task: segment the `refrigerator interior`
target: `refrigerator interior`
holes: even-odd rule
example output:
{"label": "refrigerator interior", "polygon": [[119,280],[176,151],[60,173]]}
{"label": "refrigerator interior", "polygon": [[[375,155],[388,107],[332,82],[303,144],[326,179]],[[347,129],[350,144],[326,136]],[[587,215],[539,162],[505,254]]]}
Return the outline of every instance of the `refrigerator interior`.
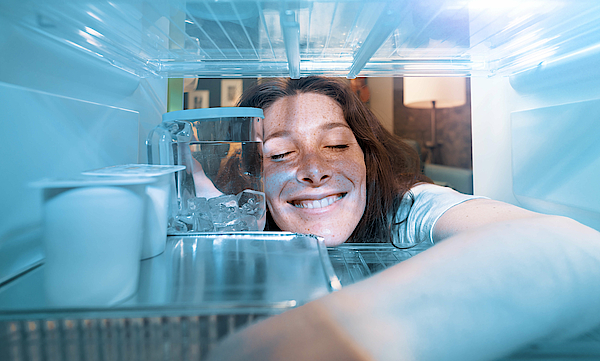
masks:
{"label": "refrigerator interior", "polygon": [[[600,66],[600,4],[595,0],[333,0],[279,1],[249,0],[78,0],[65,2],[57,0],[5,0],[0,3],[0,110],[2,138],[0,145],[0,289],[6,297],[19,297],[9,291],[24,284],[10,281],[44,261],[40,240],[42,223],[41,195],[28,184],[44,177],[72,177],[83,171],[118,164],[146,162],[145,137],[167,110],[169,94],[183,91],[168,87],[170,78],[248,78],[320,75],[344,77],[458,76],[471,78],[474,193],[541,212],[568,215],[600,231],[600,192],[594,183],[600,178]],[[59,334],[79,345],[78,330],[116,335],[129,335],[136,343],[145,334],[151,351],[167,342],[157,330],[166,329],[175,341],[190,340],[201,334],[210,343],[249,320],[236,315],[185,315],[177,314],[143,319],[135,315],[111,320],[38,320],[18,322],[14,334],[22,335],[24,344]],[[329,251],[329,257],[344,286],[414,255],[386,248],[374,250],[346,245]],[[566,346],[559,354],[567,357],[597,355],[598,332]],[[514,359],[539,359],[539,355],[558,355],[553,345],[517,355]],[[40,266],[19,279],[40,277]],[[22,307],[21,299],[36,303],[34,296],[14,300]],[[182,327],[189,331],[190,338],[176,332]],[[178,344],[174,341],[172,351],[181,356]],[[129,339],[123,339],[122,350],[128,350]],[[192,343],[189,350],[205,353]],[[269,316],[258,312],[256,318]]]}
{"label": "refrigerator interior", "polygon": [[568,215],[600,230],[600,193],[593,182],[600,177],[600,150],[597,142],[599,103],[600,4],[594,0],[503,0],[358,1],[350,0],[296,1],[232,0],[228,1],[142,0],[102,1],[10,0],[0,3],[0,111],[2,119],[0,229],[0,282],[5,282],[24,263],[39,261],[41,254],[37,245],[41,224],[40,195],[27,185],[40,178],[73,176],[84,170],[125,163],[145,162],[145,137],[167,111],[168,79],[185,77],[228,78],[322,75],[346,77],[365,76],[471,76],[474,185],[475,193],[543,212]]}

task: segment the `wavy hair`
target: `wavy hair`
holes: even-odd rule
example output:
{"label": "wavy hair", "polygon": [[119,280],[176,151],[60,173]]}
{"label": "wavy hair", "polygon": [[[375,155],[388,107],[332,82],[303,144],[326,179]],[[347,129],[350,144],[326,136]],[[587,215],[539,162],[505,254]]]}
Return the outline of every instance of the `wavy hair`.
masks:
{"label": "wavy hair", "polygon": [[[364,154],[366,169],[366,192],[367,196],[365,212],[347,242],[392,242],[398,223],[394,223],[394,217],[398,211],[403,196],[416,182],[431,182],[428,178],[421,174],[418,153],[410,146],[386,130],[375,116],[351,89],[348,83],[341,79],[312,76],[298,79],[275,79],[259,82],[244,92],[237,106],[266,109],[279,99],[305,93],[314,93],[327,96],[336,101],[343,111],[344,116]],[[269,213],[267,219],[266,230],[279,230]]]}

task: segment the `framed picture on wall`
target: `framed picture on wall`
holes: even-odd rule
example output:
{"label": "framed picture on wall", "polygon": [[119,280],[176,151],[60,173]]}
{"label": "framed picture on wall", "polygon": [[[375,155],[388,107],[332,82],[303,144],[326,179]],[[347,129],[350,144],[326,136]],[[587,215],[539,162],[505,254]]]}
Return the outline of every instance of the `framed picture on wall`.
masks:
{"label": "framed picture on wall", "polygon": [[187,104],[189,109],[209,108],[209,95],[210,95],[208,90],[196,90],[194,91],[188,92],[188,102]]}
{"label": "framed picture on wall", "polygon": [[184,81],[184,109],[190,109],[209,108],[209,100],[210,91],[205,89],[198,89],[199,79],[193,78],[185,78]]}
{"label": "framed picture on wall", "polygon": [[235,106],[237,102],[241,96],[243,91],[243,79],[223,79],[221,82],[221,106],[228,107]]}
{"label": "framed picture on wall", "polygon": [[184,92],[189,92],[193,91],[197,89],[198,79],[196,78],[185,78],[183,79],[184,83]]}

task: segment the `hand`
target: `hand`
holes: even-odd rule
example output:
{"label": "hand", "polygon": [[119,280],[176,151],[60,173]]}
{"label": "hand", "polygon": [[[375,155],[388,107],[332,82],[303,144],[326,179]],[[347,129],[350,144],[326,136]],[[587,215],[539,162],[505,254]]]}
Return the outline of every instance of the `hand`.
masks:
{"label": "hand", "polygon": [[260,322],[249,327],[228,337],[209,354],[208,361],[253,361],[277,361],[284,360],[289,361],[304,360],[317,361],[322,360],[365,361],[373,359],[355,344],[329,315],[325,309],[318,300]]}

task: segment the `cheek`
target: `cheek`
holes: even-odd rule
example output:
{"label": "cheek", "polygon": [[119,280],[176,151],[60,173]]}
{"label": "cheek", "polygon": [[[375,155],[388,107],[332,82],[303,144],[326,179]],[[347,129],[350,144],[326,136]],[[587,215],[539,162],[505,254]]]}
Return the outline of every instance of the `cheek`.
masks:
{"label": "cheek", "polygon": [[366,167],[362,153],[346,158],[340,158],[337,164],[340,171],[357,186],[359,185],[366,184]]}
{"label": "cheek", "polygon": [[270,203],[276,202],[276,200],[280,194],[286,182],[293,178],[293,174],[288,170],[282,169],[282,167],[270,166],[266,166],[264,170],[265,189],[265,193],[267,198],[267,202]]}
{"label": "cheek", "polygon": [[361,163],[354,162],[347,164],[346,171],[348,175],[348,176],[356,182],[363,183],[366,181],[366,168],[364,164],[365,163]]}
{"label": "cheek", "polygon": [[285,185],[289,183],[290,179],[295,179],[293,173],[280,167],[265,167],[265,186],[266,204],[276,224],[283,230],[290,230],[289,225],[287,221],[286,210],[287,203],[283,202],[280,197],[284,189]]}

